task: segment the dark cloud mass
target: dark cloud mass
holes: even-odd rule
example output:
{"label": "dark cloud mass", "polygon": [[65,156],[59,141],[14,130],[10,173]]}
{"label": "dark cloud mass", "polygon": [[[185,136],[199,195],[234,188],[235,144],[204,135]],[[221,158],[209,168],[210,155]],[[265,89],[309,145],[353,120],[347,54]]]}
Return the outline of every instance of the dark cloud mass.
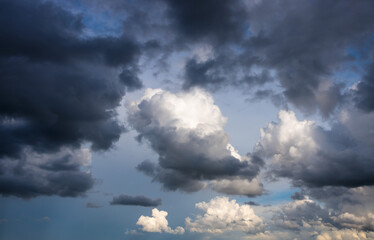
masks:
{"label": "dark cloud mass", "polygon": [[218,44],[222,44],[240,39],[245,35],[245,28],[247,23],[245,7],[243,3],[239,1],[220,1],[218,2],[213,0],[201,1],[196,0],[188,1],[176,0],[178,1],[167,0],[168,6],[167,12],[172,22],[172,26],[182,35],[184,39],[195,41],[211,41]]}
{"label": "dark cloud mass", "polygon": [[[374,30],[374,18],[370,11],[374,6],[372,1],[353,2],[349,1],[319,1],[261,1],[257,3],[234,1],[219,3],[207,1],[203,3],[171,1],[170,14],[178,27],[179,34],[186,43],[205,43],[213,46],[213,57],[203,62],[199,63],[192,59],[186,63],[185,87],[197,85],[215,89],[220,86],[230,84],[236,86],[248,85],[247,79],[258,79],[254,82],[249,82],[251,86],[260,86],[270,80],[269,76],[252,72],[252,67],[271,69],[275,71],[276,77],[280,83],[285,97],[294,105],[307,113],[311,113],[317,110],[324,116],[328,116],[342,101],[342,86],[337,82],[331,82],[331,77],[348,63],[354,62],[354,57],[349,54],[349,50],[360,51],[370,48],[372,44],[362,44],[371,40]],[[221,68],[226,69],[220,73]]]}
{"label": "dark cloud mass", "polygon": [[57,195],[65,197],[70,197],[83,196],[86,191],[94,185],[94,180],[89,172],[87,168],[91,162],[91,156],[88,149],[73,150],[65,149],[50,154],[46,153],[40,154],[27,149],[22,154],[21,158],[17,160],[6,158],[0,159],[0,193],[4,196],[15,196],[26,199],[42,195]]}
{"label": "dark cloud mass", "polygon": [[118,196],[113,197],[112,201],[109,203],[112,205],[130,205],[148,207],[156,207],[162,204],[162,203],[161,199],[154,199],[154,200],[144,196],[131,196],[123,194]]}
{"label": "dark cloud mass", "polygon": [[[1,162],[8,162],[4,159],[13,158],[20,165],[28,165],[29,158],[22,155],[30,152],[49,153],[58,152],[61,147],[78,148],[84,143],[90,143],[93,150],[104,150],[109,149],[125,129],[117,119],[115,110],[127,90],[139,89],[142,85],[137,75],[137,60],[141,50],[138,43],[124,36],[118,37],[85,37],[82,17],[65,10],[51,2],[37,1],[0,1],[0,130],[1,134],[0,151]],[[26,179],[19,181],[15,178],[4,177],[9,169],[2,164],[1,193],[6,195],[29,196],[57,194],[71,196],[79,195],[92,186],[92,179],[79,172],[79,164],[75,165],[71,173],[57,162],[52,161],[44,170],[52,170],[60,175],[52,175],[49,184],[41,186],[31,178],[27,180],[28,187],[20,187]],[[83,186],[76,185],[81,179]],[[74,187],[73,193],[68,189]]]}

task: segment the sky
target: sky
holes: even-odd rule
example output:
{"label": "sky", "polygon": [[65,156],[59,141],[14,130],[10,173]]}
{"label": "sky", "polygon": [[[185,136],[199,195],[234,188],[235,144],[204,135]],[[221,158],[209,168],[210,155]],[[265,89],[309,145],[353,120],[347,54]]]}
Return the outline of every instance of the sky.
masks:
{"label": "sky", "polygon": [[0,0],[0,239],[79,240],[201,239],[276,240],[374,240],[374,1],[286,0],[224,1],[136,0]]}

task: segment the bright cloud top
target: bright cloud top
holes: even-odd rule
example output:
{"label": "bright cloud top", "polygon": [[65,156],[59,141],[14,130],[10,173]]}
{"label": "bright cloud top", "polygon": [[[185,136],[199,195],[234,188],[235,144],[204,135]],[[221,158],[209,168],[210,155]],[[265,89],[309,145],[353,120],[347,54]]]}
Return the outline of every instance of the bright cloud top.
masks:
{"label": "bright cloud top", "polygon": [[[159,154],[159,164],[144,162],[138,166],[138,170],[142,171],[151,176],[155,180],[161,182],[166,189],[173,190],[180,189],[186,191],[197,191],[206,186],[205,180],[225,180],[226,182],[215,182],[213,188],[220,192],[231,194],[257,195],[263,192],[256,189],[263,188],[259,181],[250,182],[256,177],[262,164],[262,159],[246,156],[241,156],[229,142],[229,137],[223,128],[227,120],[222,114],[218,106],[214,104],[212,96],[202,89],[195,89],[175,94],[159,89],[147,89],[143,97],[138,100],[128,104],[128,121],[139,134],[138,139],[144,139],[149,142],[153,150]],[[227,191],[223,185],[242,183],[255,185],[256,191],[245,192],[238,188],[241,191]]]}
{"label": "bright cloud top", "polygon": [[152,217],[144,216],[140,216],[136,224],[142,227],[142,231],[149,232],[155,232],[162,233],[162,232],[174,234],[183,234],[185,230],[181,227],[179,226],[174,229],[172,229],[168,226],[168,222],[166,218],[166,216],[169,214],[165,211],[160,211],[156,208],[155,207],[152,211]]}
{"label": "bright cloud top", "polygon": [[236,231],[248,233],[256,233],[264,230],[264,224],[261,218],[257,216],[249,205],[240,205],[234,200],[230,200],[226,197],[217,197],[207,202],[202,202],[195,204],[196,207],[204,212],[204,215],[199,215],[193,220],[190,218],[186,218],[186,227],[189,231],[203,233],[203,232],[217,234],[221,234],[225,232]]}
{"label": "bright cloud top", "polygon": [[[160,89],[147,89],[145,92],[143,97],[137,101],[131,103],[129,109],[129,113],[134,113],[140,110],[148,110],[148,116],[152,116],[154,120],[150,125],[161,127],[174,127],[178,129],[189,129],[198,133],[202,136],[210,134],[216,131],[223,131],[223,127],[227,121],[227,118],[223,116],[218,106],[214,105],[214,100],[208,93],[200,89],[196,89],[193,91],[176,94]],[[138,128],[147,123],[143,121],[138,123],[137,128]]]}

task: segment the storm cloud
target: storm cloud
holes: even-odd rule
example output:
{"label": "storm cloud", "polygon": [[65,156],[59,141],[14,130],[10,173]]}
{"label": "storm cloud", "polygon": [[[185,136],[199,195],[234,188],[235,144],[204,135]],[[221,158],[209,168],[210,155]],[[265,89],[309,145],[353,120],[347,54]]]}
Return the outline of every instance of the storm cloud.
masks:
{"label": "storm cloud", "polygon": [[[134,90],[143,86],[137,75],[138,71],[137,60],[140,53],[140,47],[138,43],[123,35],[116,37],[85,37],[85,27],[79,14],[75,14],[51,2],[39,1],[1,1],[0,8],[0,132],[2,137],[0,141],[1,183],[1,193],[7,195],[26,196],[58,194],[72,196],[79,195],[92,186],[91,176],[79,173],[75,168],[73,172],[67,172],[63,169],[52,169],[57,174],[61,170],[61,175],[47,175],[56,180],[46,178],[47,183],[39,185],[41,189],[31,181],[29,187],[22,187],[25,179],[13,175],[9,178],[9,168],[5,166],[10,158],[21,168],[28,168],[29,157],[24,155],[30,153],[51,155],[51,168],[55,163],[52,155],[59,152],[62,148],[79,149],[84,144],[90,144],[92,150],[106,150],[111,148],[125,130],[124,126],[116,117],[116,108],[127,90]],[[70,174],[72,178],[66,178],[66,184],[73,186],[76,181],[83,180],[72,192],[60,183],[66,174]],[[37,174],[30,173],[31,178]],[[15,185],[18,187],[4,187]],[[48,186],[54,182],[54,186]]]}
{"label": "storm cloud", "polygon": [[123,194],[118,196],[113,197],[112,201],[109,203],[112,205],[130,205],[148,207],[156,207],[162,204],[162,203],[161,199],[154,199],[154,200],[144,196],[131,196]]}

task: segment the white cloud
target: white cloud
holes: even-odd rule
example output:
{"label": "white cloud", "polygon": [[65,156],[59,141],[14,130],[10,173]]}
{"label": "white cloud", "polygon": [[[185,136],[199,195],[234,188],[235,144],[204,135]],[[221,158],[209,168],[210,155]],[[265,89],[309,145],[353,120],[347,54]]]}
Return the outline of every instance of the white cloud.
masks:
{"label": "white cloud", "polygon": [[144,216],[140,216],[136,224],[142,227],[141,231],[150,232],[156,232],[160,233],[164,232],[174,234],[183,234],[185,230],[181,227],[179,226],[174,229],[172,229],[168,226],[168,222],[166,218],[166,216],[169,214],[165,211],[160,211],[156,208],[155,207],[152,211],[152,217]]}
{"label": "white cloud", "polygon": [[255,234],[264,230],[264,225],[262,219],[257,216],[249,205],[240,205],[234,200],[230,200],[226,197],[217,197],[207,202],[202,202],[195,204],[196,208],[204,211],[204,215],[198,215],[195,220],[186,217],[186,228],[192,232],[220,234],[231,231],[236,231]]}
{"label": "white cloud", "polygon": [[[254,161],[248,156],[241,156],[234,147],[230,144],[228,135],[223,128],[227,120],[223,115],[210,94],[203,90],[197,88],[189,91],[174,94],[160,89],[147,89],[142,99],[127,104],[129,122],[139,134],[139,139],[145,139],[159,156],[159,162],[157,166],[146,162],[137,169],[142,171],[147,166],[146,173],[163,184],[164,188],[171,190],[197,191],[206,186],[205,181],[219,180],[229,179],[231,186],[237,183],[249,182],[258,175],[262,162]],[[239,186],[231,190],[230,194],[249,194],[242,191]],[[215,189],[220,189],[215,181]],[[230,181],[234,178],[243,180]],[[233,192],[236,188],[240,192]],[[263,186],[257,183],[257,187]],[[257,191],[260,195],[263,191]]]}

